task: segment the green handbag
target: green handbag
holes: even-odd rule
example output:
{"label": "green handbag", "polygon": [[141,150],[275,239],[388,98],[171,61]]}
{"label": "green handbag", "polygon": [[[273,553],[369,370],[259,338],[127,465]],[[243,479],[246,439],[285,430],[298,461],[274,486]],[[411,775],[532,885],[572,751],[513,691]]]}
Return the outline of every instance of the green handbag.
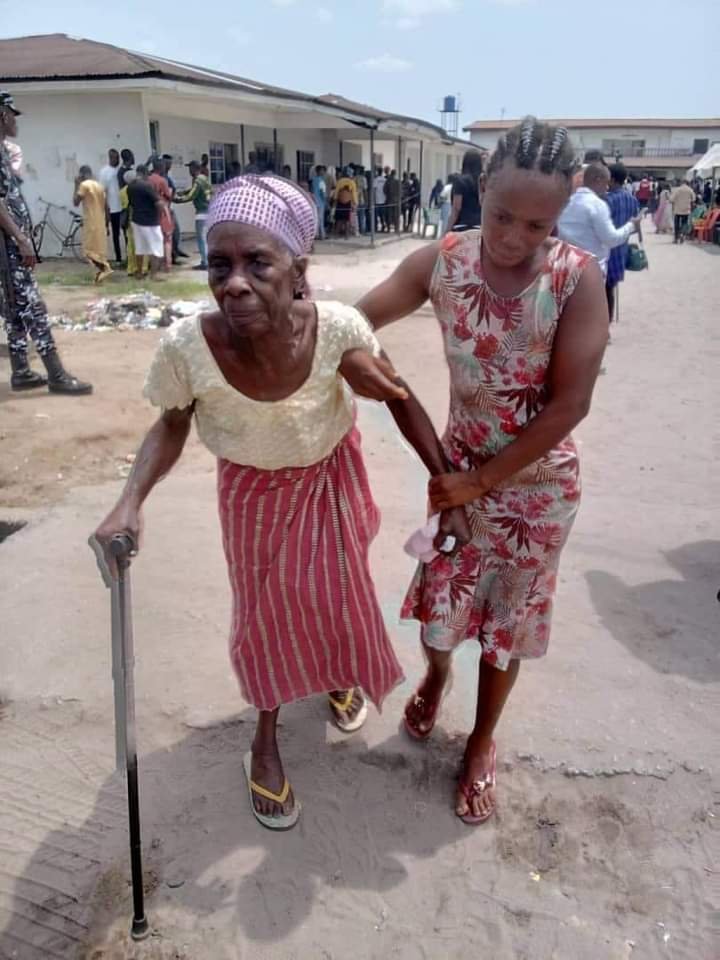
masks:
{"label": "green handbag", "polygon": [[630,243],[628,247],[625,266],[628,271],[641,271],[649,268],[647,256],[644,249],[636,244]]}

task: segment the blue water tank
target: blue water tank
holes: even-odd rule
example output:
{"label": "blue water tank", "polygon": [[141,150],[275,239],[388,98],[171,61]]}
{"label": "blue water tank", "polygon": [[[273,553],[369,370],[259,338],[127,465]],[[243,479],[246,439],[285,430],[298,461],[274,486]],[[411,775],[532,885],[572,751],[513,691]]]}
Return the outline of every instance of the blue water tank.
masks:
{"label": "blue water tank", "polygon": [[452,96],[446,96],[443,101],[443,112],[447,113],[451,113],[456,112],[456,97],[451,95]]}

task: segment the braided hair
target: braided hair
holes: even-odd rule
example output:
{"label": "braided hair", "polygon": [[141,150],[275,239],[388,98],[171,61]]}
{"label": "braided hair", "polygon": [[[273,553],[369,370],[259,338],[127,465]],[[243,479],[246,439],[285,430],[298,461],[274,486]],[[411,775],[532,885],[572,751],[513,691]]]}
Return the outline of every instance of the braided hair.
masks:
{"label": "braided hair", "polygon": [[569,186],[577,169],[575,152],[565,127],[555,127],[539,121],[534,116],[526,116],[519,125],[514,127],[501,137],[487,167],[488,178],[499,172],[504,166],[510,158],[519,169],[536,170],[546,174],[558,174],[566,179]]}

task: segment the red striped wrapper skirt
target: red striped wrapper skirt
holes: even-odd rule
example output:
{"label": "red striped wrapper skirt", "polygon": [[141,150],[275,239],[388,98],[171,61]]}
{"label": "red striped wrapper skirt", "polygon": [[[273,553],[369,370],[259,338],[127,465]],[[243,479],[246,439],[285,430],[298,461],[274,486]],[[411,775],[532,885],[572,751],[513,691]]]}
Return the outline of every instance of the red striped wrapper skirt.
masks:
{"label": "red striped wrapper skirt", "polygon": [[222,536],[233,596],[233,609],[230,642],[231,658],[245,699],[262,711],[314,694],[360,686],[379,709],[387,693],[404,678],[386,632],[369,570],[368,549],[379,528],[380,514],[371,496],[357,429],[353,429],[327,458],[310,467],[263,470],[218,459],[218,494]]}

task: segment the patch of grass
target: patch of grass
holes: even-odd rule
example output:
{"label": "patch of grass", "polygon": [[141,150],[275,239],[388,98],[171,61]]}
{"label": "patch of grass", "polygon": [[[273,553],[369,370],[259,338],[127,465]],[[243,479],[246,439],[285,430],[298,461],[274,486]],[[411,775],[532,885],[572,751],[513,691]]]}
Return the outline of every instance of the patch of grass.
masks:
{"label": "patch of grass", "polygon": [[171,279],[154,282],[146,278],[142,280],[131,279],[121,275],[111,278],[102,285],[96,285],[91,274],[68,272],[61,274],[49,274],[39,278],[40,286],[92,288],[98,297],[115,297],[144,291],[148,291],[164,299],[208,299],[210,294],[207,284],[191,280]]}

